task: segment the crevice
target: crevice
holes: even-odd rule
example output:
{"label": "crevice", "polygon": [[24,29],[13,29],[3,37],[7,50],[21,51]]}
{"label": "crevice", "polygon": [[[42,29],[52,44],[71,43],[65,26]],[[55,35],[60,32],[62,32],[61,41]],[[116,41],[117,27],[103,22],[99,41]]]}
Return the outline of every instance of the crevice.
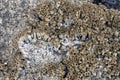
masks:
{"label": "crevice", "polygon": [[99,3],[103,2],[101,1],[103,0],[94,0],[93,3],[99,5]]}
{"label": "crevice", "polygon": [[68,70],[67,66],[65,66],[65,70],[64,68],[65,73],[63,77],[64,78],[66,78],[69,72],[69,68]]}
{"label": "crevice", "polygon": [[64,73],[63,78],[66,78],[69,72],[69,70],[65,63],[62,61],[60,62],[65,66],[64,70],[65,74]]}

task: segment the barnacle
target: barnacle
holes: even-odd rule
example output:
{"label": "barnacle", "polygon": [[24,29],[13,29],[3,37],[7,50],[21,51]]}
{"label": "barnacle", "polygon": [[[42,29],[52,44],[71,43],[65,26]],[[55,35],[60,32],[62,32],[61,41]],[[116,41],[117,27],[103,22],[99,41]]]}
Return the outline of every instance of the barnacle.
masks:
{"label": "barnacle", "polygon": [[[49,2],[47,1],[41,3],[37,7],[37,8],[32,11],[31,11],[34,16],[34,20],[32,22],[32,18],[29,22],[28,20],[31,31],[30,33],[26,32],[20,34],[22,35],[18,37],[16,42],[12,42],[15,44],[17,41],[17,45],[14,45],[14,47],[17,47],[23,55],[23,57],[27,62],[27,68],[31,76],[36,76],[33,74],[39,75],[39,78],[45,80],[48,78],[54,80],[52,79],[63,80],[65,79],[70,80],[94,79],[102,79],[102,74],[106,69],[104,68],[106,64],[110,64],[110,67],[105,67],[109,70],[106,72],[110,72],[110,70],[114,73],[115,73],[113,69],[111,68],[114,68],[118,70],[118,67],[111,67],[112,64],[117,65],[116,59],[115,55],[110,54],[113,53],[118,53],[120,45],[119,40],[119,32],[120,28],[118,24],[120,24],[120,19],[119,12],[114,10],[110,10],[101,5],[97,5],[89,3],[79,6],[78,4],[72,3],[66,0],[62,0],[56,1],[57,0]],[[106,75],[105,79],[108,77]]]}

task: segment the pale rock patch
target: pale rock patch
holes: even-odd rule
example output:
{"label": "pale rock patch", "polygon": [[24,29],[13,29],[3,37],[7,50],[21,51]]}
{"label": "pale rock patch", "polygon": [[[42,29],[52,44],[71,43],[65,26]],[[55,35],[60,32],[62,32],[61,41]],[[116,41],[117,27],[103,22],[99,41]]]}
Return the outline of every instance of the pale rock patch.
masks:
{"label": "pale rock patch", "polygon": [[45,64],[53,62],[60,62],[61,60],[61,55],[56,55],[54,52],[54,47],[51,42],[48,42],[44,40],[48,37],[46,34],[42,33],[43,34],[37,33],[32,33],[34,34],[24,36],[20,38],[18,42],[19,48],[23,54],[25,58],[29,59],[28,60],[27,62],[30,66],[34,67],[35,65],[44,66],[44,64]]}

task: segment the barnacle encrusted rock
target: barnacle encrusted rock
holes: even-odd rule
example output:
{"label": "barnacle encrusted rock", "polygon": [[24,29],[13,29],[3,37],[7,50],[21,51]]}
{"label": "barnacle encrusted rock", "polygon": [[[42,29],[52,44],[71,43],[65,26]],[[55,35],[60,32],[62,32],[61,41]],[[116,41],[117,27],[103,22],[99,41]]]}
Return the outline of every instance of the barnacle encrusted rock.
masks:
{"label": "barnacle encrusted rock", "polygon": [[[23,80],[27,79],[28,80],[36,79],[37,80],[55,79],[60,80],[97,80],[110,79],[112,80],[119,79],[119,70],[120,65],[118,60],[119,60],[117,55],[120,54],[120,18],[119,14],[120,12],[112,9],[108,9],[104,6],[100,5],[97,5],[90,3],[80,5],[73,3],[70,2],[66,0],[57,0],[53,1],[47,1],[43,2],[33,10],[31,11],[33,16],[32,15],[32,19],[28,20],[30,28],[26,33],[24,30],[22,34],[21,32],[19,37],[17,37],[16,41],[13,41],[14,47],[18,48],[18,49],[21,53],[23,55],[22,60],[26,62],[25,63],[21,63],[23,69],[24,66],[24,70],[22,69],[18,72],[18,76]],[[23,72],[26,73],[27,76],[24,75]],[[40,67],[41,65],[43,66],[44,64],[44,67]],[[14,44],[16,43],[17,45]],[[30,29],[30,33],[29,32]]]}
{"label": "barnacle encrusted rock", "polygon": [[18,42],[19,46],[19,47],[25,58],[29,59],[29,61],[27,61],[30,66],[30,67],[34,67],[38,65],[40,66],[38,67],[43,66],[45,66],[43,65],[51,62],[60,62],[61,60],[61,56],[58,56],[58,55],[54,53],[55,49],[56,48],[52,45],[53,44],[47,41],[49,37],[50,36],[48,36],[44,33],[32,33],[34,34],[23,36],[22,36]]}

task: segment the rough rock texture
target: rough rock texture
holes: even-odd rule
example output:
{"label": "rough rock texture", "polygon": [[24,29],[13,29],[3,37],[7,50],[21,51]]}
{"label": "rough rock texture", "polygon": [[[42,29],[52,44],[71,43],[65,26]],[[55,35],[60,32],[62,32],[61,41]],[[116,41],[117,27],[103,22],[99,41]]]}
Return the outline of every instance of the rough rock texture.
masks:
{"label": "rough rock texture", "polygon": [[90,0],[94,3],[97,4],[102,4],[106,6],[108,8],[112,8],[120,10],[120,0],[92,0],[94,1]]}
{"label": "rough rock texture", "polygon": [[[102,5],[97,5],[90,3],[85,3],[89,0],[84,0],[85,4],[78,0],[70,1],[60,0],[50,1],[52,0],[43,1],[40,3],[39,0],[20,0],[22,1],[16,0],[2,0],[0,3],[0,80],[119,80],[120,78],[120,23],[120,12],[116,10],[112,9],[108,9]],[[40,64],[39,61],[43,61],[41,63],[45,65],[42,68],[41,65],[36,65],[36,63]],[[56,62],[54,59],[60,56],[60,60]],[[50,58],[44,55],[50,55]],[[55,58],[51,58],[51,55],[55,57]],[[41,35],[37,35],[35,34],[43,34]],[[39,4],[38,6],[35,5]]]}

